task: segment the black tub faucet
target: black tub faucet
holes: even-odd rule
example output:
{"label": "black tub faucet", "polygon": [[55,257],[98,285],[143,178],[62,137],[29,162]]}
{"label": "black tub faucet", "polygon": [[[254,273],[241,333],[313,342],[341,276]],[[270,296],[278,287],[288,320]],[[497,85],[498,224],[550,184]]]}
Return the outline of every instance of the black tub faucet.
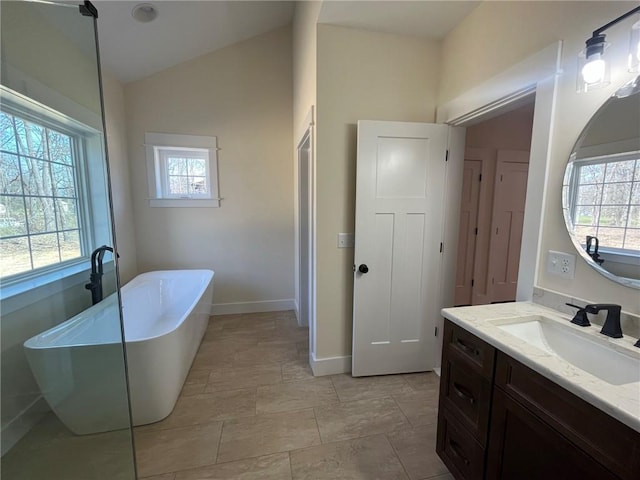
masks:
{"label": "black tub faucet", "polygon": [[613,338],[622,338],[623,336],[620,322],[621,306],[613,304],[589,304],[584,307],[587,313],[597,314],[602,310],[607,310],[607,315],[603,326],[600,333]]}
{"label": "black tub faucet", "polygon": [[106,245],[104,245],[94,250],[91,256],[91,267],[90,282],[85,285],[85,288],[91,291],[92,300],[92,304],[95,305],[103,299],[102,279],[103,273],[103,258],[106,251],[113,253],[113,248]]}

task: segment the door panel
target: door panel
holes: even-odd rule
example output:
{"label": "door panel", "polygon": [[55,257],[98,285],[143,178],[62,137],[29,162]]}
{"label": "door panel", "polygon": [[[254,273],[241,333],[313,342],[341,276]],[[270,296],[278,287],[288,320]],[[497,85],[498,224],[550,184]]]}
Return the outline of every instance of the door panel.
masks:
{"label": "door panel", "polygon": [[[375,247],[375,255],[376,261],[374,265],[369,262],[369,268],[375,268],[375,275],[363,275],[361,279],[364,288],[377,291],[389,292],[391,288],[392,261],[394,230],[394,214],[376,214],[375,218],[374,235],[377,240]],[[391,295],[381,295],[373,298],[363,306],[363,315],[370,319],[369,337],[371,342],[383,342],[388,341],[390,334]]]}
{"label": "door panel", "polygon": [[423,160],[423,154],[429,150],[429,139],[409,138],[391,138],[379,137],[378,142],[378,154],[376,160],[376,198],[400,198],[425,198],[427,166]]}
{"label": "door panel", "polygon": [[357,376],[429,370],[435,365],[434,325],[439,313],[441,254],[445,162],[448,126],[410,123],[362,121],[358,123],[358,139],[355,265],[367,264],[369,273],[360,273],[357,268],[354,277],[353,375]]}
{"label": "door panel", "polygon": [[480,182],[480,177],[482,166],[482,162],[478,160],[465,160],[464,164],[461,205],[459,228],[457,263],[456,270],[455,305],[470,305],[472,301],[472,282],[474,278],[474,267],[475,249],[478,223],[477,222],[479,204]]}
{"label": "door panel", "polygon": [[518,160],[528,160],[528,152],[510,151],[499,151],[496,174],[492,228],[492,238],[490,254],[490,269],[492,281],[492,301],[497,302],[515,300],[516,293],[526,194],[528,171],[528,164]]}

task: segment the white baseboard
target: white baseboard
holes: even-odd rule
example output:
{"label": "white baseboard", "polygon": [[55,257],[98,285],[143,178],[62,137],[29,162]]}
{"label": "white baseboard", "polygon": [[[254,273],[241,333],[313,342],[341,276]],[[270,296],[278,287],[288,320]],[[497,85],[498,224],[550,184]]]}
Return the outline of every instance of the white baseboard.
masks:
{"label": "white baseboard", "polygon": [[241,314],[246,313],[252,313],[278,311],[295,310],[295,301],[292,299],[284,299],[282,300],[274,300],[251,302],[223,303],[217,304],[212,304],[211,309],[211,315]]}
{"label": "white baseboard", "polygon": [[352,357],[350,356],[316,358],[314,354],[310,352],[309,359],[311,368],[314,376],[321,376],[345,373],[351,372],[352,362]]}
{"label": "white baseboard", "polygon": [[44,398],[41,396],[35,400],[24,410],[16,417],[9,422],[2,428],[1,435],[1,455],[3,455],[8,451],[25,435],[37,424],[50,409]]}

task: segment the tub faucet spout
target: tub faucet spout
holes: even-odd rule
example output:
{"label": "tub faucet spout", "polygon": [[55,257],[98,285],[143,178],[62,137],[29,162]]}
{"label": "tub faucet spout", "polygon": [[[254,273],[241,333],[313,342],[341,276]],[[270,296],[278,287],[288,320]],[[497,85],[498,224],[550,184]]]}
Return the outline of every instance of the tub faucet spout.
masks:
{"label": "tub faucet spout", "polygon": [[85,288],[91,291],[92,300],[92,304],[95,305],[103,299],[102,279],[103,273],[103,258],[106,251],[113,253],[113,248],[106,245],[104,245],[94,250],[91,256],[91,267],[90,282],[85,285]]}

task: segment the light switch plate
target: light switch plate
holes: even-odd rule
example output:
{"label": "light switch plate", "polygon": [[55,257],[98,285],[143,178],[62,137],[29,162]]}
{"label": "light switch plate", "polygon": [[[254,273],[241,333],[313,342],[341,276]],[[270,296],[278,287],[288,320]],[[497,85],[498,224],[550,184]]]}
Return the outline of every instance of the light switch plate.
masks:
{"label": "light switch plate", "polygon": [[337,242],[338,249],[339,248],[353,248],[355,244],[355,235],[352,233],[338,233]]}
{"label": "light switch plate", "polygon": [[575,279],[575,264],[576,256],[572,254],[549,250],[547,258],[547,272],[567,279]]}

